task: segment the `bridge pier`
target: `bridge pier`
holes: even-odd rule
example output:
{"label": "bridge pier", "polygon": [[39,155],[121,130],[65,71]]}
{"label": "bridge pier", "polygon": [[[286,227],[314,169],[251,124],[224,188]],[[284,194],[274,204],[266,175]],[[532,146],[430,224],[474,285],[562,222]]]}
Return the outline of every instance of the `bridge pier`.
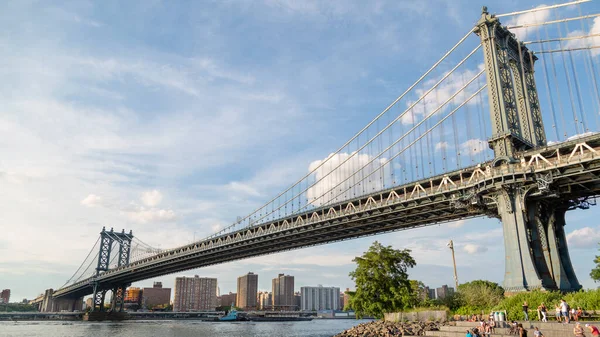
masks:
{"label": "bridge pier", "polygon": [[564,230],[565,222],[565,214],[569,207],[569,202],[557,200],[556,201],[538,200],[527,196],[528,191],[522,188],[512,187],[505,188],[498,194],[498,212],[502,221],[505,247],[505,270],[504,287],[507,293],[511,293],[530,290],[549,290],[576,291],[582,288],[575,275],[570,259]]}
{"label": "bridge pier", "polygon": [[54,293],[53,289],[47,289],[44,294],[43,299],[39,306],[39,312],[49,312],[72,311],[78,311],[82,310],[83,302],[83,297],[75,298],[54,298]]}

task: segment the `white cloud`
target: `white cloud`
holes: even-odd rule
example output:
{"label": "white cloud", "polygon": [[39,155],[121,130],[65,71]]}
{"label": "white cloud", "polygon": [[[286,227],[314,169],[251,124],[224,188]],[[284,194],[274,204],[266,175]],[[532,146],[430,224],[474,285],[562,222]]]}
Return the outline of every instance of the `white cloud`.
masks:
{"label": "white cloud", "polygon": [[598,228],[585,227],[573,231],[567,235],[567,239],[570,249],[591,248],[598,248],[600,241],[600,229]]}
{"label": "white cloud", "polygon": [[102,205],[102,198],[94,194],[90,194],[80,202],[83,205],[89,207],[93,207]]}
{"label": "white cloud", "polygon": [[[537,23],[542,23],[550,20],[551,10],[540,10],[538,11],[530,12],[518,15],[509,20],[504,24],[507,26],[518,26]],[[535,27],[513,28],[509,30],[514,33],[518,39],[522,41],[527,38],[527,36],[534,33],[542,27],[540,26],[533,26]],[[534,8],[546,7],[548,5],[542,4]]]}
{"label": "white cloud", "polygon": [[215,233],[219,231],[223,228],[223,225],[219,224],[213,224],[211,227],[212,232]]}
{"label": "white cloud", "polygon": [[435,144],[435,150],[438,151],[443,150],[448,148],[449,146],[448,142],[439,142]]}
{"label": "white cloud", "polygon": [[261,193],[253,187],[248,184],[247,184],[240,182],[233,181],[233,182],[228,183],[227,188],[234,192],[237,192],[256,197],[261,196]]}
{"label": "white cloud", "polygon": [[[564,46],[565,49],[572,49],[585,47],[600,46],[600,36],[590,36],[590,37],[578,39],[568,40]],[[570,37],[596,35],[600,34],[600,17],[595,17],[589,31],[585,32],[580,30],[576,30],[568,33],[568,37]],[[600,55],[600,49],[594,48],[595,49],[590,49],[591,55],[594,56]]]}
{"label": "white cloud", "polygon": [[453,228],[459,228],[463,226],[466,222],[466,220],[457,220],[459,221],[450,222],[448,225],[448,227]]}
{"label": "white cloud", "polygon": [[488,148],[488,144],[484,140],[478,139],[470,139],[460,144],[461,152],[464,154],[476,154],[480,153],[484,151]]}
{"label": "white cloud", "polygon": [[[373,160],[373,157],[366,154],[360,154],[354,153],[348,153],[330,154],[326,159],[314,161],[309,165],[309,171],[316,170],[313,174],[316,181],[319,181],[306,191],[308,202],[318,206],[340,201],[356,196],[372,191],[382,189],[384,184],[384,180],[389,172],[389,164],[384,164],[387,160],[383,158]],[[367,176],[371,174],[368,178],[362,179]],[[324,164],[318,168],[317,168],[320,164]]]}
{"label": "white cloud", "polygon": [[149,223],[166,222],[170,222],[176,220],[176,215],[173,210],[161,209],[145,209],[144,207],[140,207],[140,208],[134,211],[125,211],[124,213],[132,220],[136,222],[144,224]]}
{"label": "white cloud", "polygon": [[[479,64],[476,69],[461,69],[457,70],[448,77],[434,89],[427,93],[437,82],[443,78],[446,74],[431,79],[424,82],[419,88],[414,90],[414,96],[421,98],[400,120],[403,124],[408,125],[416,124],[423,118],[430,115],[437,109],[436,115],[440,113],[452,105],[459,105],[479,89],[478,84],[481,84],[476,80],[471,82],[468,86],[455,96],[453,96],[484,68],[484,64]],[[411,107],[417,100],[406,100],[406,108]],[[477,103],[477,100],[473,99],[467,105],[473,105]],[[442,108],[437,110],[445,101],[450,101]]]}
{"label": "white cloud", "polygon": [[469,254],[474,254],[483,253],[487,251],[488,249],[485,247],[479,245],[473,244],[466,244],[465,246],[464,244],[463,250]]}
{"label": "white cloud", "polygon": [[144,205],[151,207],[155,207],[160,204],[163,198],[162,194],[157,190],[153,190],[151,191],[147,191],[142,194],[141,199]]}

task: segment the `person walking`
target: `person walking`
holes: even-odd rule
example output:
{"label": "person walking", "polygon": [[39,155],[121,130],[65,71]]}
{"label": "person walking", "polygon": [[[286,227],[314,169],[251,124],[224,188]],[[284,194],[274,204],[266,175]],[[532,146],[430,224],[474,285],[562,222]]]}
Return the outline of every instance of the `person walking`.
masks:
{"label": "person walking", "polygon": [[561,309],[562,316],[564,316],[565,322],[565,324],[569,324],[570,323],[569,314],[569,307],[565,300],[563,299],[561,299],[560,309]]}
{"label": "person walking", "polygon": [[596,326],[588,324],[586,324],[585,327],[589,329],[592,335],[592,336],[596,337],[600,336],[600,331]]}
{"label": "person walking", "polygon": [[539,311],[541,312],[542,317],[541,321],[543,322],[547,322],[547,309],[543,302],[541,303],[539,307]]}
{"label": "person walking", "polygon": [[584,330],[581,326],[579,322],[576,322],[576,324],[573,330],[574,336],[577,337],[585,337]]}
{"label": "person walking", "polygon": [[557,304],[555,307],[555,314],[557,322],[561,322],[561,308],[560,304]]}
{"label": "person walking", "polygon": [[523,314],[524,312],[524,317],[525,321],[529,321],[528,312],[528,305],[526,301],[525,301],[522,306]]}

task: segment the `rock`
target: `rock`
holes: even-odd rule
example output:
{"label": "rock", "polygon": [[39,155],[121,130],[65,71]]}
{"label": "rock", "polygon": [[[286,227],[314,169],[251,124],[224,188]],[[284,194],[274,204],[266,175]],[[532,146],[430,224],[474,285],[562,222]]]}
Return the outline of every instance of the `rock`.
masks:
{"label": "rock", "polygon": [[400,322],[378,321],[374,321],[372,322],[360,324],[337,335],[334,337],[383,337],[406,336],[424,336],[426,331],[439,331],[440,326],[446,323],[432,322]]}

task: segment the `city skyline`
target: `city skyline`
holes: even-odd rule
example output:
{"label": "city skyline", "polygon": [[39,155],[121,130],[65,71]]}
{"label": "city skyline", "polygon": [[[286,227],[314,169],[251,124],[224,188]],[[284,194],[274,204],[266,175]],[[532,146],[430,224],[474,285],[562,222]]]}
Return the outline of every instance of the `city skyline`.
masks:
{"label": "city skyline", "polygon": [[[467,1],[379,2],[262,2],[176,4],[170,9],[182,16],[175,20],[162,2],[95,5],[12,2],[0,5],[0,45],[7,46],[0,69],[4,79],[0,86],[3,161],[0,166],[1,205],[0,274],[13,299],[34,298],[49,288],[59,288],[74,273],[96,240],[103,226],[125,229],[148,244],[163,249],[180,246],[209,235],[229,225],[277,195],[351,137],[399,95],[471,28],[482,12],[480,6]],[[352,258],[362,255],[375,240],[398,249],[410,248],[418,266],[409,271],[410,278],[429,284],[454,284],[451,258],[446,243],[454,240],[459,283],[478,279],[478,261],[494,262],[486,271],[487,279],[502,284],[504,272],[502,228],[496,219],[476,218],[236,261],[185,272],[216,277],[223,293],[236,291],[236,278],[251,269],[259,275],[258,290],[271,289],[271,278],[279,273],[293,273],[296,285],[323,285],[354,289],[354,284],[347,274],[355,268]],[[567,213],[566,231],[573,265],[584,289],[596,286],[589,276],[600,239],[600,207],[594,206],[588,210]],[[525,9],[520,1],[488,1],[490,12],[503,13]],[[176,273],[133,283],[133,287],[149,287],[161,280],[166,288],[174,289]],[[540,32],[533,28],[519,33],[523,38]],[[584,4],[584,11],[598,9],[599,3]],[[566,15],[574,14],[577,7],[560,9]],[[536,7],[545,2],[536,0],[526,5]],[[445,22],[449,28],[439,31],[439,21]],[[542,10],[534,20],[542,20],[546,14]],[[525,20],[523,15],[502,22]]]}

